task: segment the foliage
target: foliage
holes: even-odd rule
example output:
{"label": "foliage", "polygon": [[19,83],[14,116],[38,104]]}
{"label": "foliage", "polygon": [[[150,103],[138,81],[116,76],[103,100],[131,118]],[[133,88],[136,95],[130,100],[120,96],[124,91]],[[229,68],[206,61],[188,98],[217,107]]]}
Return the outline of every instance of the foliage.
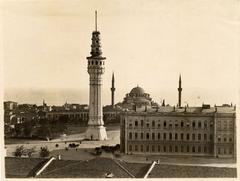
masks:
{"label": "foliage", "polygon": [[41,147],[39,155],[41,156],[39,157],[48,157],[50,152],[51,151],[49,151],[47,146],[43,147]]}
{"label": "foliage", "polygon": [[19,157],[21,157],[24,153],[25,148],[24,147],[22,144],[21,146],[17,146],[15,153],[14,151],[14,156]]}

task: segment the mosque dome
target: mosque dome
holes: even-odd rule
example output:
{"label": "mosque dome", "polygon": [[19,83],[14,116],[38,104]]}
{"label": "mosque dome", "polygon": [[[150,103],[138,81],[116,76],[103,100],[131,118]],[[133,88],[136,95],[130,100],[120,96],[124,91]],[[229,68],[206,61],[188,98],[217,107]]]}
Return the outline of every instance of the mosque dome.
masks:
{"label": "mosque dome", "polygon": [[143,95],[145,93],[144,89],[138,86],[136,87],[134,87],[130,92],[130,94]]}

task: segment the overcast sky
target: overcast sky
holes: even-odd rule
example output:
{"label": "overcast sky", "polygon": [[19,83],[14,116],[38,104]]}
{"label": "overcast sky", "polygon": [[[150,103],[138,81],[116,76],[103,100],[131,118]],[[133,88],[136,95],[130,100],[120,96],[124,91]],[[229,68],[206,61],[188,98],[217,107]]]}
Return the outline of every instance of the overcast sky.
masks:
{"label": "overcast sky", "polygon": [[43,98],[50,104],[61,104],[65,101],[79,103],[88,103],[89,80],[86,57],[90,55],[91,35],[94,28],[94,11],[98,9],[98,28],[101,33],[103,55],[107,57],[105,73],[103,77],[103,104],[110,104],[111,75],[114,70],[116,83],[116,101],[122,101],[125,94],[138,84],[157,102],[166,99],[166,103],[177,104],[177,97],[178,75],[182,73],[183,101],[192,105],[205,103],[218,104],[236,102],[238,81],[239,53],[240,48],[239,39],[239,25],[240,17],[239,0],[194,0],[190,1],[184,0],[133,0],[129,1],[123,0],[50,0],[17,0],[3,2],[1,9],[3,16],[3,35],[5,100],[13,100],[21,102],[40,103]]}

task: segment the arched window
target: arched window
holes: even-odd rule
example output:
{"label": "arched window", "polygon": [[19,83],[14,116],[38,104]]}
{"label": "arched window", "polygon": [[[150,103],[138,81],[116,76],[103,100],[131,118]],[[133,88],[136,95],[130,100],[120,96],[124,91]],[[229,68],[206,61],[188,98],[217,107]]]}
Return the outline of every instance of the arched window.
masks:
{"label": "arched window", "polygon": [[161,134],[159,132],[158,134],[158,140],[162,139],[161,138]]}
{"label": "arched window", "polygon": [[189,140],[189,134],[187,132],[187,140]]}

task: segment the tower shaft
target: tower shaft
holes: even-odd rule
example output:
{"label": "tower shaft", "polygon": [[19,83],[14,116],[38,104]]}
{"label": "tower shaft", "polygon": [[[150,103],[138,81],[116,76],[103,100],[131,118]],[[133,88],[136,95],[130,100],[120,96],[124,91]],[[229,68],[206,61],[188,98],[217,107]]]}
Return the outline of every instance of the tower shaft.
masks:
{"label": "tower shaft", "polygon": [[[105,60],[106,58],[102,56],[101,46],[100,41],[100,33],[97,29],[97,25],[95,25],[96,27],[95,32],[94,30],[92,34],[92,38],[91,53],[90,51],[91,56],[87,57],[88,63],[88,71],[90,79],[89,80],[90,82],[89,87],[90,85],[89,92],[89,116],[88,127],[86,133],[86,137],[87,139],[96,140],[106,140],[107,138],[106,130],[104,126],[103,118],[102,105],[101,89],[102,83],[102,74],[104,73],[105,67],[104,69]],[[95,16],[98,14],[95,11]],[[97,18],[98,17],[95,17],[96,22]]]}

